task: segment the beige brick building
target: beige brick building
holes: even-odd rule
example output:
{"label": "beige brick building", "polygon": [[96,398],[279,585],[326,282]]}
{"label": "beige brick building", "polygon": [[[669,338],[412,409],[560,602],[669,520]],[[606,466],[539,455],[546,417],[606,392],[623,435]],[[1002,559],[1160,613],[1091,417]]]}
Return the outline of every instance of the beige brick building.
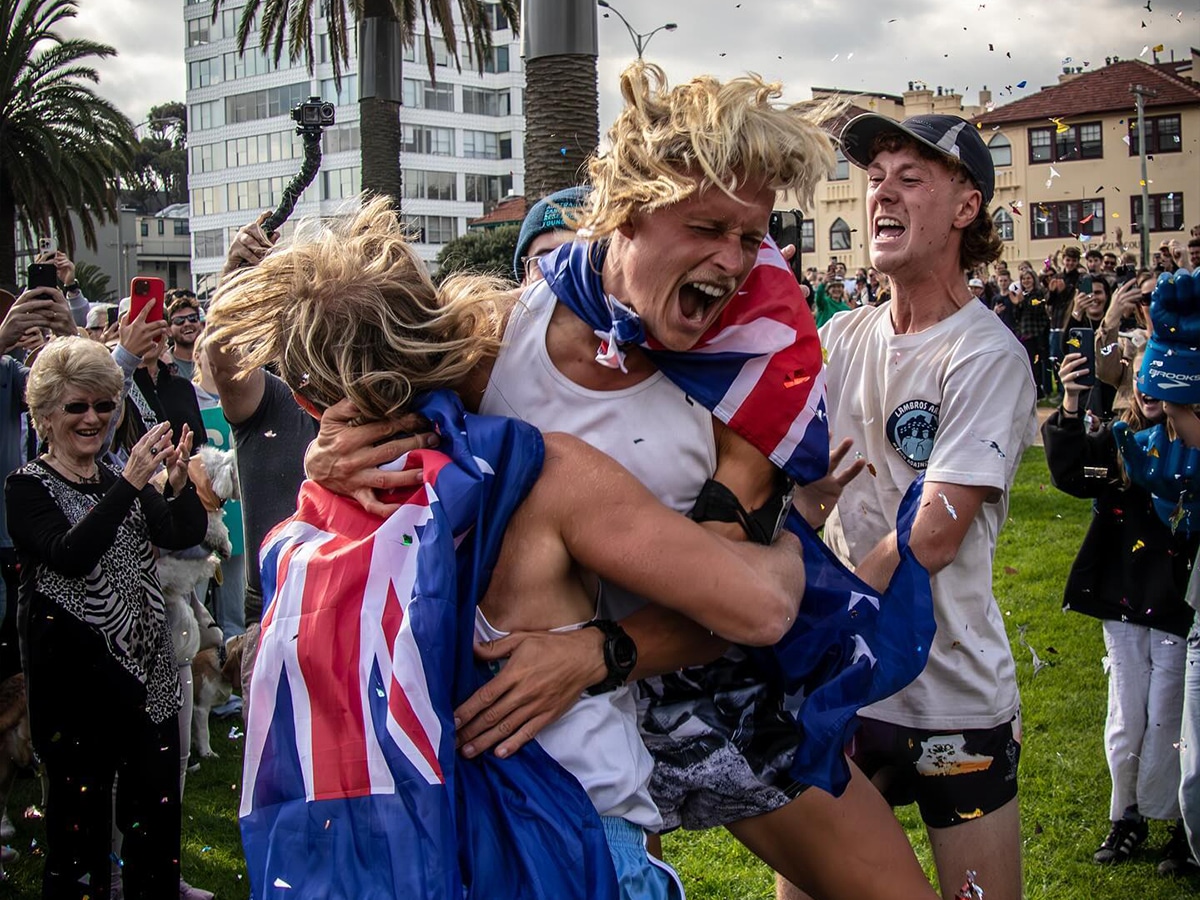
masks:
{"label": "beige brick building", "polygon": [[[1058,83],[1009,104],[993,103],[991,91],[979,91],[979,105],[969,107],[955,90],[912,85],[903,95],[846,93],[835,89],[813,88],[814,98],[839,96],[852,104],[845,117],[873,111],[899,120],[917,114],[944,113],[963,116],[976,124],[991,149],[996,168],[996,194],[990,209],[1005,240],[1003,259],[1041,261],[1071,244],[1086,248],[1139,250],[1141,237],[1134,222],[1141,209],[1141,181],[1135,98],[1129,88],[1138,83],[1158,93],[1146,99],[1150,248],[1174,237],[1186,244],[1188,228],[1200,223],[1200,52],[1196,48],[1181,62],[1106,61],[1104,66],[1089,72],[1065,71]],[[805,264],[824,268],[833,257],[853,267],[868,265],[865,173],[846,162],[839,153],[837,172],[818,187],[813,210],[805,210],[801,249]],[[781,194],[777,209],[793,209],[795,199]],[[836,132],[845,118],[829,127]]]}

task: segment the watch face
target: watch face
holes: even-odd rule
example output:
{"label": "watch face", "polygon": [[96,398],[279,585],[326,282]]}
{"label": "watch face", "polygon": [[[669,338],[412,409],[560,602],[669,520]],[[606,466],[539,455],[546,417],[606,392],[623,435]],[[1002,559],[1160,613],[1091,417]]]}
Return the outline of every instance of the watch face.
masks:
{"label": "watch face", "polygon": [[614,637],[611,644],[613,661],[622,669],[628,672],[635,666],[637,657],[636,644],[628,635],[622,632]]}

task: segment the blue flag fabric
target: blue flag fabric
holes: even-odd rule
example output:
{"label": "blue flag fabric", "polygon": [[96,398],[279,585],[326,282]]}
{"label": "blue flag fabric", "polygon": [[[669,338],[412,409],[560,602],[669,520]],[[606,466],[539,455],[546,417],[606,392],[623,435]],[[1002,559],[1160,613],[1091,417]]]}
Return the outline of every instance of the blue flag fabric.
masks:
{"label": "blue flag fabric", "polygon": [[[636,314],[604,291],[601,274],[606,247],[578,242],[563,245],[539,264],[555,296],[607,341],[638,344],[669,379],[736,431],[801,485],[826,475],[830,459],[822,358],[815,323],[795,279],[768,237],[750,277],[715,326],[692,352],[665,351],[646,335]],[[849,571],[794,509],[784,525],[802,540],[808,585],[796,624],[772,650],[748,650],[769,675],[782,681],[789,707],[804,738],[791,767],[791,777],[839,796],[850,780],[843,749],[854,731],[857,711],[902,689],[924,670],[935,628],[930,577],[908,548],[908,535],[919,504],[923,478],[915,480],[897,514],[902,559],[886,591],[879,594]],[[603,344],[598,359],[612,350]]]}
{"label": "blue flag fabric", "polygon": [[456,755],[452,710],[490,677],[472,653],[475,607],[486,589],[509,518],[540,472],[544,444],[535,428],[514,420],[467,415],[454,395],[437,392],[417,405],[442,437],[438,451],[417,450],[394,465],[422,470],[423,484],[395,500],[402,507],[385,520],[368,514],[357,503],[305,482],[296,514],[268,534],[260,554],[266,611],[249,697],[240,823],[253,897],[433,900],[539,900],[617,898],[615,875],[599,817],[579,783],[533,742],[503,761],[490,753],[469,761]]}

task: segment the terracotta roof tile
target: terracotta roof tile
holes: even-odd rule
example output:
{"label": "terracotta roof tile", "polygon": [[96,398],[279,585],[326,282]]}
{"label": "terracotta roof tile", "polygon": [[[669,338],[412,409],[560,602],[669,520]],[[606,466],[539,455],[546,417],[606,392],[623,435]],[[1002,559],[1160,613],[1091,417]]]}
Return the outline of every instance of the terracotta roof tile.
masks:
{"label": "terracotta roof tile", "polygon": [[1064,83],[1045,88],[1034,94],[979,115],[971,121],[985,125],[1044,120],[1054,117],[1063,119],[1103,113],[1132,111],[1135,107],[1134,96],[1128,92],[1131,85],[1141,83],[1157,91],[1158,96],[1146,98],[1146,108],[1186,105],[1200,105],[1200,86],[1165,69],[1137,60],[1128,60],[1109,65],[1095,71],[1080,75]]}
{"label": "terracotta roof tile", "polygon": [[524,219],[528,211],[528,204],[524,196],[516,196],[502,199],[492,210],[480,217],[469,220],[467,224],[468,228],[486,228],[509,224],[520,224]]}

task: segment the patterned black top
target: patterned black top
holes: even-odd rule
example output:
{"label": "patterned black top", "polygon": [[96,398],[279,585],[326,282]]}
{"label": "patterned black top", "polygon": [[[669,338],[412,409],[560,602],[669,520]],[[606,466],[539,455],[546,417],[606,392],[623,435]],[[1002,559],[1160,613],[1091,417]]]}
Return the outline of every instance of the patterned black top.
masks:
{"label": "patterned black top", "polygon": [[[138,491],[114,469],[100,463],[100,483],[84,484],[69,481],[41,460],[34,460],[11,475],[6,484],[7,517],[22,567],[20,603],[28,612],[29,654],[88,653],[102,647],[126,675],[119,692],[143,703],[151,720],[159,724],[179,712],[182,700],[162,594],[154,570],[154,545],[173,550],[195,546],[205,537],[207,515],[190,482],[180,495],[169,501],[150,486]],[[70,647],[38,646],[39,638],[65,641]]]}

